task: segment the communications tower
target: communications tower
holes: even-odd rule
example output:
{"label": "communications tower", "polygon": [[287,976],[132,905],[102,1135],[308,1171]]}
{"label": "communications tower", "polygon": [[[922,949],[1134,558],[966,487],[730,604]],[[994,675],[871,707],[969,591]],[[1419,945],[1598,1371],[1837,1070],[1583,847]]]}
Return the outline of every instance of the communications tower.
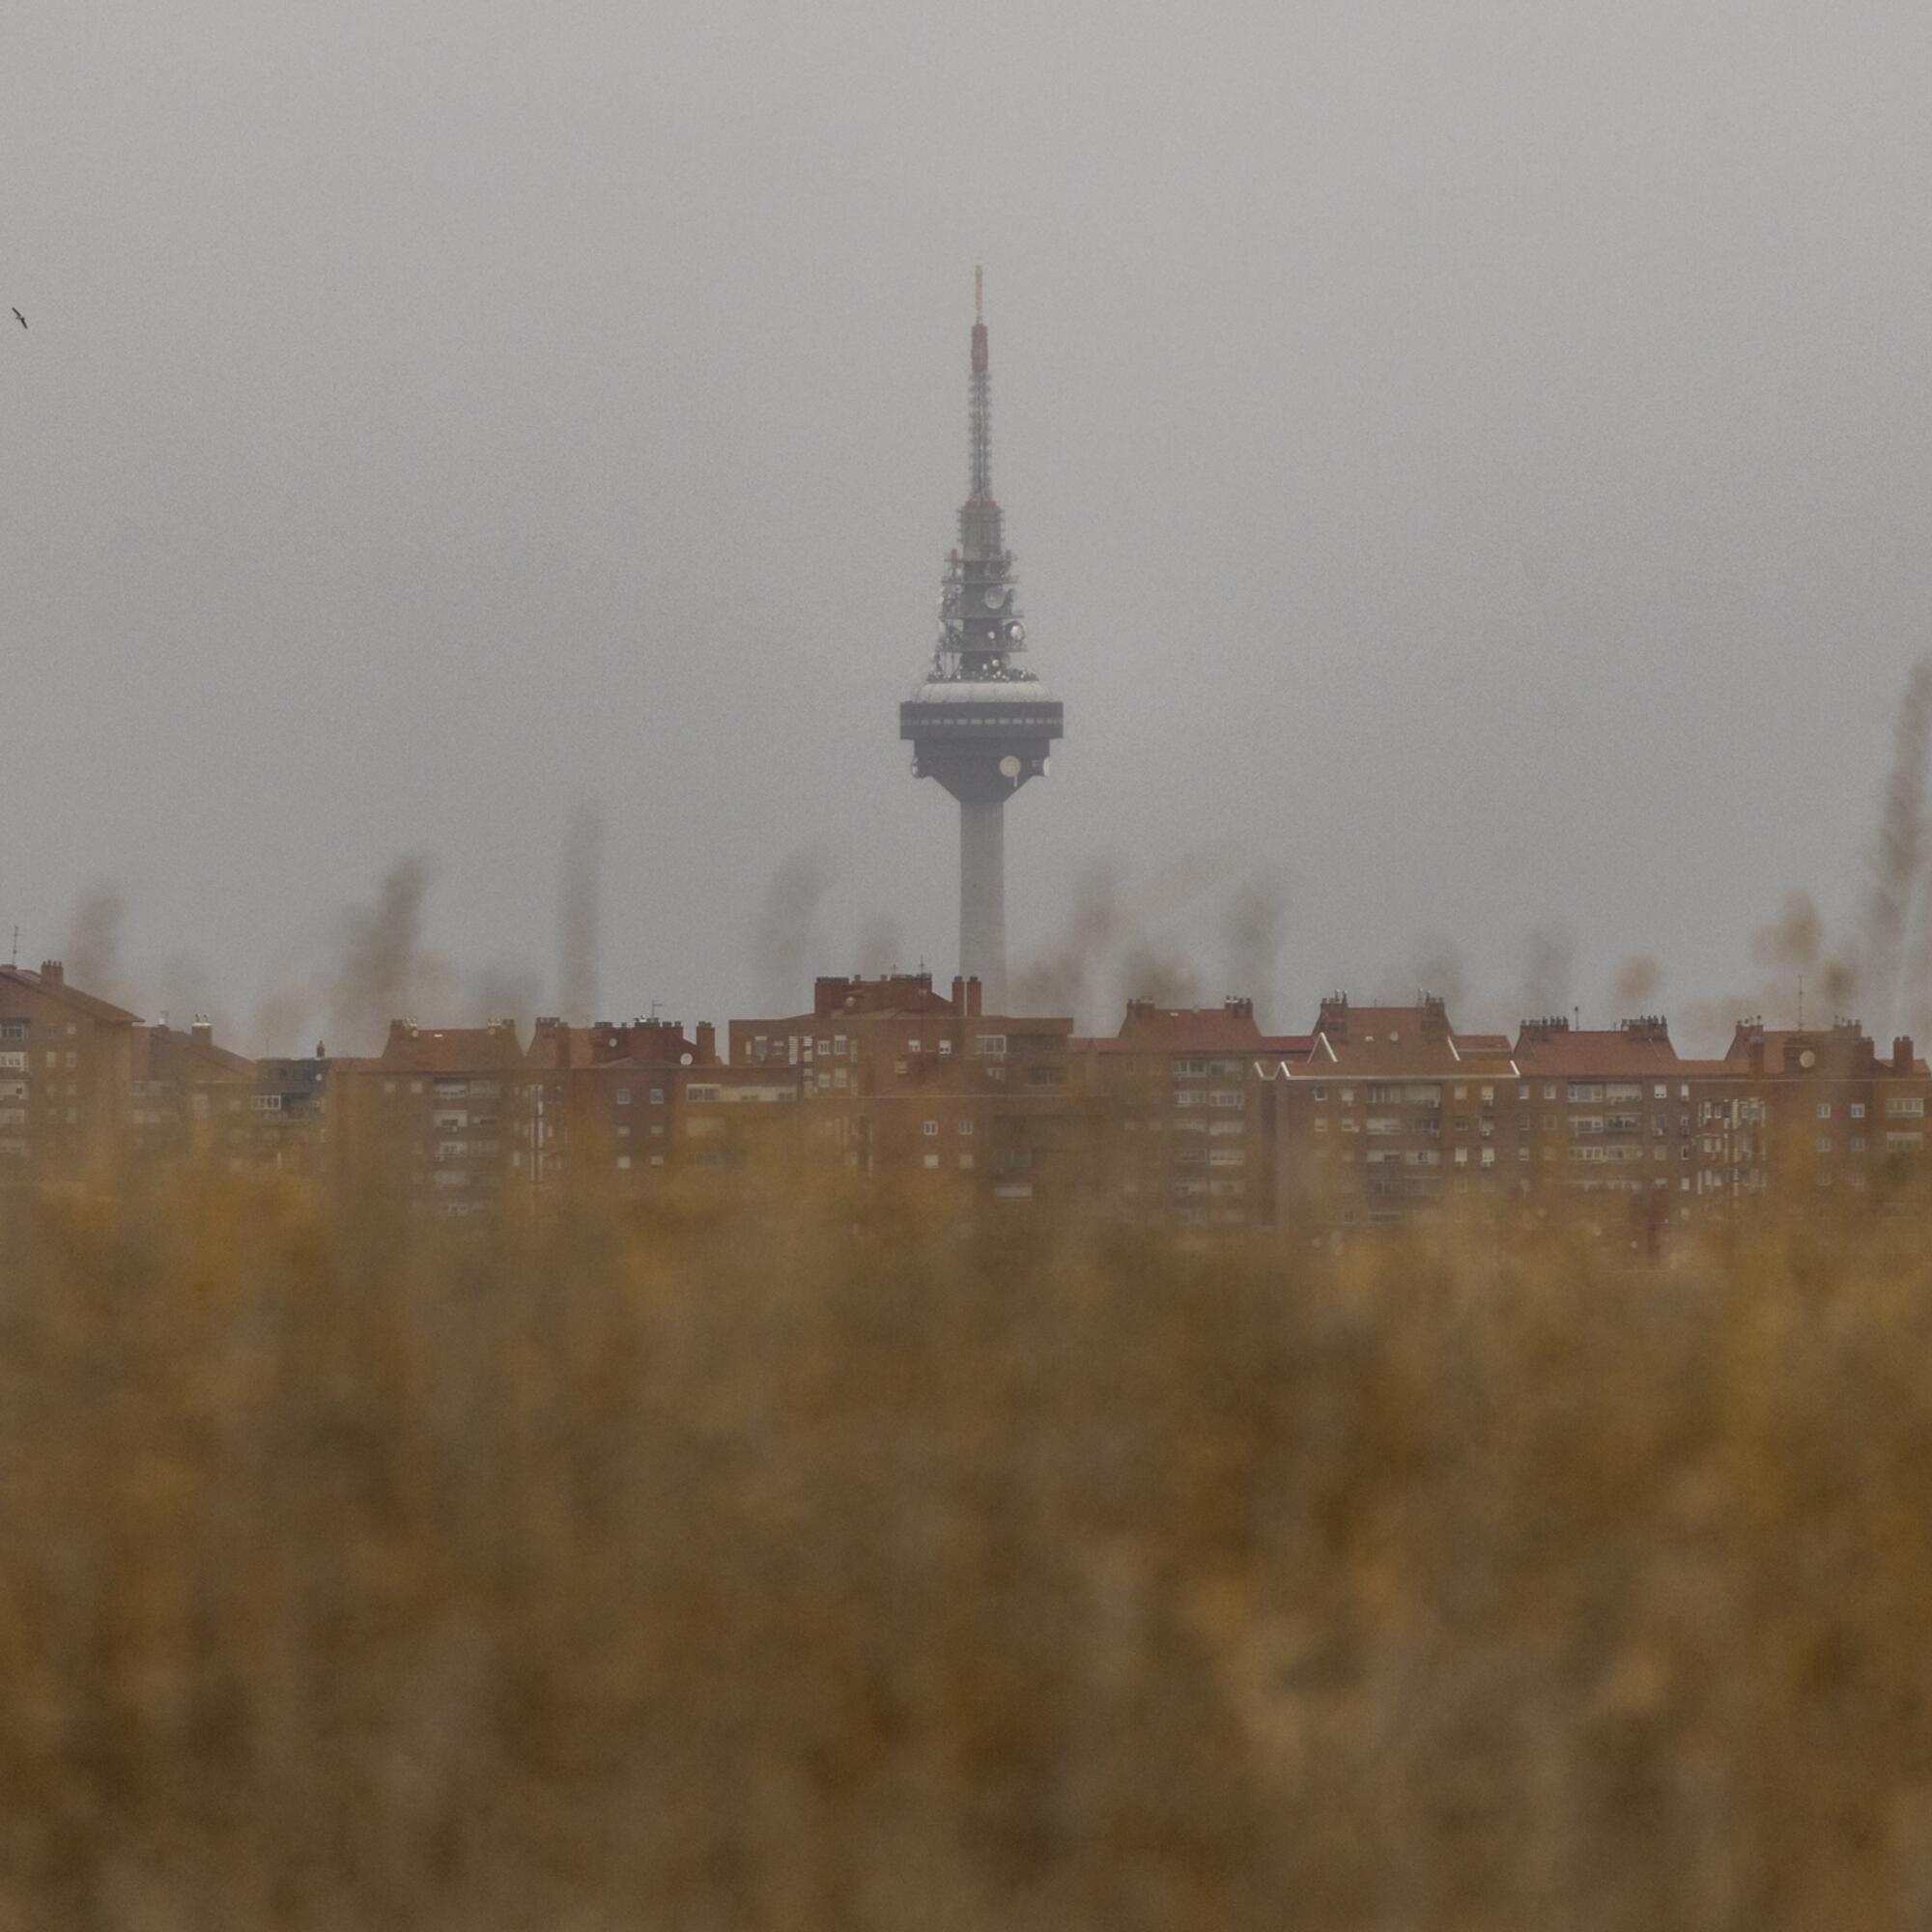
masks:
{"label": "communications tower", "polygon": [[960,973],[980,980],[984,1011],[1006,1010],[1004,813],[1008,799],[1030,779],[1046,773],[1051,743],[1063,735],[1063,706],[1021,664],[1027,637],[1017,605],[1012,554],[1005,548],[1001,508],[991,492],[989,361],[981,270],[977,269],[969,382],[970,486],[958,515],[959,544],[949,555],[940,592],[938,639],[927,679],[900,708],[900,737],[913,743],[913,775],[933,778],[958,802],[960,814]]}

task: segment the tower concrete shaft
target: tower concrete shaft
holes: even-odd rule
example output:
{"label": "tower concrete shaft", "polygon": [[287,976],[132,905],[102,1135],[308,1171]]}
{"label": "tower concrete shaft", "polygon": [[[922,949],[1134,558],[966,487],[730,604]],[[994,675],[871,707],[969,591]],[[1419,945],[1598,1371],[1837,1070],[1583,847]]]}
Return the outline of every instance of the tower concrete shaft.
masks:
{"label": "tower concrete shaft", "polygon": [[1004,895],[1005,799],[960,799],[960,974],[980,980],[983,1010],[1004,1013],[1007,1009],[1005,899]]}
{"label": "tower concrete shaft", "polygon": [[1063,707],[1018,661],[1026,647],[1026,631],[1018,611],[1012,554],[1005,547],[1002,509],[990,491],[990,365],[980,278],[976,270],[976,307],[969,359],[969,496],[959,511],[959,545],[949,556],[940,595],[940,632],[927,680],[900,708],[901,738],[913,742],[913,774],[935,778],[960,806],[960,971],[980,980],[985,1010],[1001,1010],[1005,998],[1004,812],[1008,799],[1033,777],[1045,775],[1051,743],[1064,734]]}

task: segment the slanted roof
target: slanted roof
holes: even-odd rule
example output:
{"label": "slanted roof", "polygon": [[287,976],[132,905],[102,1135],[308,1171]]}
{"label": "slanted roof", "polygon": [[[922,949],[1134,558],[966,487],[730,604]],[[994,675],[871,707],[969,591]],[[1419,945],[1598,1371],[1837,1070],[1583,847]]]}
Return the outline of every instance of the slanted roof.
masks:
{"label": "slanted roof", "polygon": [[139,1015],[68,984],[58,973],[52,976],[14,965],[0,965],[0,980],[62,1004],[102,1024],[139,1024]]}
{"label": "slanted roof", "polygon": [[1660,1073],[1681,1075],[1684,1065],[1661,1021],[1609,1029],[1581,1029],[1539,1023],[1524,1023],[1515,1052],[1524,1073],[1548,1077],[1631,1076]]}
{"label": "slanted roof", "polygon": [[442,1073],[520,1069],[525,1059],[513,1023],[505,1021],[480,1027],[436,1029],[412,1026],[403,1021],[394,1021],[378,1065],[384,1069]]}
{"label": "slanted roof", "polygon": [[1249,1052],[1260,1048],[1264,1040],[1254,1015],[1251,1000],[1231,1000],[1212,1008],[1163,1008],[1150,1001],[1130,1000],[1119,1034],[1120,1051],[1179,1053]]}
{"label": "slanted roof", "polygon": [[1517,1070],[1505,1040],[1490,1035],[1457,1036],[1440,999],[1429,999],[1418,1005],[1352,1007],[1340,997],[1323,1002],[1305,1066],[1290,1070],[1300,1077],[1324,1077],[1330,1074],[1372,1079],[1455,1079],[1514,1077]]}
{"label": "slanted roof", "polygon": [[255,1063],[213,1042],[165,1027],[136,1026],[134,1034],[134,1079],[161,1078],[156,1070],[171,1060],[191,1077],[242,1080],[253,1078]]}

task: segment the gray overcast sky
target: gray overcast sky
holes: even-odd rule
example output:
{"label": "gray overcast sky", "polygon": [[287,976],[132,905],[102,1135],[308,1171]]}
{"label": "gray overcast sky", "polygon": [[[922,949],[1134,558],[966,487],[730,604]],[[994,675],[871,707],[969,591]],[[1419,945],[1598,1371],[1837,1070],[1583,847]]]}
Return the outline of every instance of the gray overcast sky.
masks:
{"label": "gray overcast sky", "polygon": [[987,262],[997,474],[1039,670],[1067,700],[1067,741],[1008,814],[1014,954],[1050,943],[1080,867],[1110,853],[1220,996],[1218,914],[1171,891],[1187,870],[1280,865],[1291,885],[1276,1016],[1299,1026],[1324,987],[1402,989],[1426,950],[1449,941],[1466,959],[1465,1022],[1512,1023],[1529,930],[1567,927],[1586,1017],[1603,1017],[1619,957],[1657,953],[1666,1008],[1748,980],[1747,938],[1791,885],[1851,909],[1907,663],[1931,640],[1932,15],[1921,1],[1173,5],[645,5],[633,0],[187,0],[74,4],[12,11],[0,43],[0,296],[33,325],[0,337],[8,505],[0,570],[11,810],[0,906],[30,960],[57,949],[89,880],[122,881],[135,1005],[193,994],[242,1037],[265,988],[310,972],[398,853],[435,856],[427,939],[453,960],[535,968],[553,998],[558,864],[572,809],[595,795],[605,810],[602,1008],[725,1018],[757,999],[753,932],[777,863],[816,838],[836,867],[809,964],[843,971],[874,926],[945,974],[954,947],[954,809],[910,778],[894,713],[929,654],[936,578],[964,481],[964,374],[973,260]]}

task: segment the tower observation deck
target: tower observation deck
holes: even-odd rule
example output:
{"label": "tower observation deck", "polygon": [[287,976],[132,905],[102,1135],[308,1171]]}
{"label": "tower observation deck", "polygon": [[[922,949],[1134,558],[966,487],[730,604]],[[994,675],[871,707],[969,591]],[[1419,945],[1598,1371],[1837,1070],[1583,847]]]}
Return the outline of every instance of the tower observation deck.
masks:
{"label": "tower observation deck", "polygon": [[1051,742],[1063,736],[1063,706],[1021,663],[1028,640],[1017,604],[1012,554],[1005,548],[1002,510],[991,490],[989,357],[980,271],[976,270],[976,318],[972,328],[969,389],[970,494],[958,512],[959,543],[948,559],[939,598],[939,636],[927,678],[900,707],[900,737],[912,743],[914,776],[934,778],[958,803],[960,810],[960,972],[980,980],[984,1011],[1005,1010],[1004,811],[1008,799],[1032,778],[1046,774]]}

